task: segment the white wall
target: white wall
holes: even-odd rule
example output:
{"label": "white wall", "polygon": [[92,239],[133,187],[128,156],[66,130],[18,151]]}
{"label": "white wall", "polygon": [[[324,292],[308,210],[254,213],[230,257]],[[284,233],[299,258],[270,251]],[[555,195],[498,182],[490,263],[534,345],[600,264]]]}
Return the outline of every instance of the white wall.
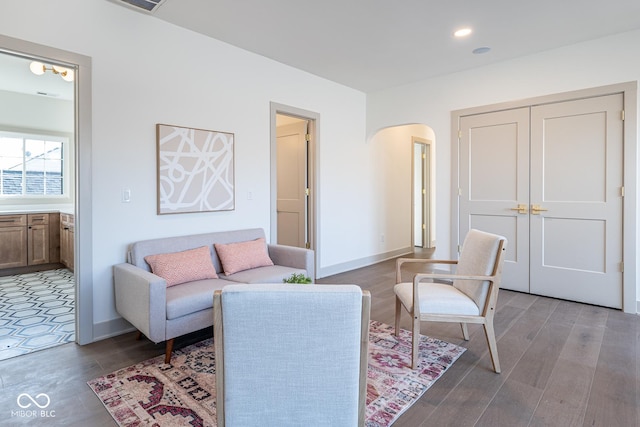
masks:
{"label": "white wall", "polygon": [[402,123],[424,123],[432,128],[437,139],[436,162],[436,228],[438,237],[436,256],[448,258],[450,254],[451,196],[451,112],[461,109],[631,81],[640,80],[640,57],[637,53],[640,46],[640,31],[634,31],[596,40],[467,71],[425,80],[417,83],[369,94],[367,100],[367,135],[373,135],[380,129]]}
{"label": "white wall", "polygon": [[[112,265],[124,261],[126,245],[139,239],[250,227],[263,227],[269,236],[269,169],[270,101],[276,102],[316,112],[321,115],[319,184],[322,197],[320,220],[322,260],[326,263],[364,256],[370,227],[368,221],[360,221],[359,206],[369,204],[368,195],[353,197],[350,190],[364,188],[371,173],[367,157],[359,154],[365,140],[365,94],[163,22],[154,18],[102,0],[67,0],[60,2],[34,0],[27,2],[3,2],[0,6],[0,31],[5,35],[92,57],[92,114],[93,135],[92,186],[94,324],[105,330],[104,324],[118,318],[113,301]],[[235,133],[236,210],[228,212],[156,216],[156,122]],[[131,203],[121,204],[121,190],[131,188]],[[253,200],[246,200],[249,189],[253,192]],[[344,239],[354,243],[345,248]]]}
{"label": "white wall", "polygon": [[69,100],[51,98],[35,95],[31,95],[5,91],[0,90],[0,123],[4,127],[26,130],[41,130],[54,132],[58,134],[72,134],[74,131],[73,112],[73,102]]}

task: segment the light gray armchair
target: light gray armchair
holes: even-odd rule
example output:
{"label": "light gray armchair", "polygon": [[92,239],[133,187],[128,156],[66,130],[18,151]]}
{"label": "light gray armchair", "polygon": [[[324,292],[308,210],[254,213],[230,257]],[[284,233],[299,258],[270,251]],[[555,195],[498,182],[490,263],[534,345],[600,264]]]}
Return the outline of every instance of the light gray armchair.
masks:
{"label": "light gray armchair", "polygon": [[[493,322],[507,241],[504,237],[472,229],[465,238],[459,260],[442,260],[407,258],[401,258],[396,261],[396,283],[394,290],[396,297],[396,309],[395,330],[398,335],[400,328],[400,319],[402,307],[412,316],[412,367],[417,369],[420,333],[420,321],[457,322],[461,324],[464,339],[469,340],[467,323],[483,324],[495,373],[501,373]],[[407,263],[444,264],[458,264],[454,274],[427,273],[414,275],[412,282],[403,282],[401,277],[402,265]],[[452,281],[452,284],[428,282],[422,281],[436,279]]]}
{"label": "light gray armchair", "polygon": [[217,404],[218,427],[231,426],[326,426],[331,427],[364,425],[370,298],[370,294],[354,285],[230,285],[214,294],[214,337],[216,360]]}

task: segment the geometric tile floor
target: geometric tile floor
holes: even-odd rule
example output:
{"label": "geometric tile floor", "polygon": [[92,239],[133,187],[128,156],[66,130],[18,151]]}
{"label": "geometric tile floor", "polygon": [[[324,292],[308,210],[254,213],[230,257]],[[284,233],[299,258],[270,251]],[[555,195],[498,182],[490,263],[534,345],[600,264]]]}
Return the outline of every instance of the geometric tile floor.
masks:
{"label": "geometric tile floor", "polygon": [[58,269],[26,274],[0,277],[0,360],[6,359],[66,343],[75,341],[75,284],[74,275],[69,269]]}

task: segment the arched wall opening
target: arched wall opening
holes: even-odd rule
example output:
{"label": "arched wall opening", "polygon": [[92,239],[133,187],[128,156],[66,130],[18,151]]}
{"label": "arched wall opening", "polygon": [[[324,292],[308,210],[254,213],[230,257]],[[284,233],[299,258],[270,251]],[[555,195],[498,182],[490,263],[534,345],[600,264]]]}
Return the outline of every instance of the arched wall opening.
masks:
{"label": "arched wall opening", "polygon": [[[379,194],[374,198],[376,205],[372,211],[379,226],[379,241],[385,253],[413,252],[415,246],[426,247],[434,247],[436,243],[435,204],[436,172],[435,168],[436,148],[436,137],[432,128],[424,124],[404,124],[380,129],[369,138],[375,171],[373,186]],[[423,172],[427,175],[420,180],[429,184],[425,191],[427,220],[425,234],[428,238],[428,242],[418,242],[419,238],[415,229],[418,225],[416,205],[421,203],[418,195],[421,191],[416,188],[418,179],[416,175]],[[423,170],[417,165],[416,144],[423,144],[427,150],[428,163]]]}

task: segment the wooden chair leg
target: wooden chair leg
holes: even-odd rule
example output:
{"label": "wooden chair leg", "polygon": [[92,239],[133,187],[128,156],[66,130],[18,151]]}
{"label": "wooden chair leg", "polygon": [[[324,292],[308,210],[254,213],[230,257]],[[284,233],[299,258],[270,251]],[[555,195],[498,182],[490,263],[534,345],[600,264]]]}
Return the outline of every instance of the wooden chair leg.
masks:
{"label": "wooden chair leg", "polygon": [[401,312],[402,308],[400,299],[396,296],[395,317],[395,337],[399,336],[400,330],[400,326]]}
{"label": "wooden chair leg", "polygon": [[171,359],[174,342],[173,338],[166,341],[165,359],[164,362],[165,364],[169,364]]}
{"label": "wooden chair leg", "polygon": [[414,316],[413,320],[412,335],[412,369],[416,369],[418,366],[419,351],[420,333],[420,320]]}
{"label": "wooden chair leg", "polygon": [[489,350],[493,366],[496,373],[500,373],[501,371],[498,355],[497,345],[495,337],[495,332],[493,327],[493,323],[491,321],[484,324],[484,329],[489,348]]}
{"label": "wooden chair leg", "polygon": [[464,339],[464,340],[468,341],[469,340],[469,336],[467,324],[465,323],[460,323],[461,327]]}

